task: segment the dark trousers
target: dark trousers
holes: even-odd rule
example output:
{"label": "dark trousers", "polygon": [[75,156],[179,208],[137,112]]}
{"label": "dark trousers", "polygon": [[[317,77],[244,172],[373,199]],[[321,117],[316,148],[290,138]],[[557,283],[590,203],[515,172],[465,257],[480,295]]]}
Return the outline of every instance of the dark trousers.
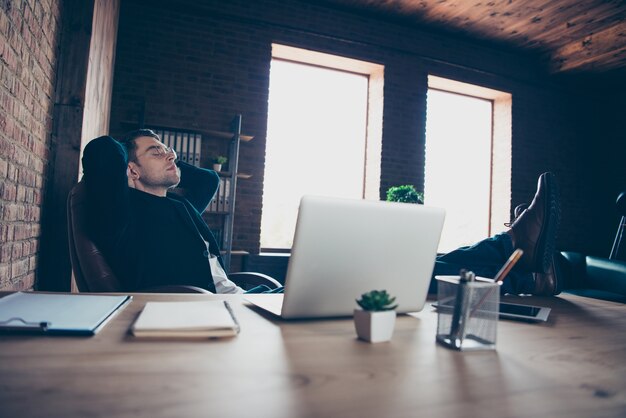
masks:
{"label": "dark trousers", "polygon": [[[451,275],[458,276],[461,269],[465,269],[474,272],[477,276],[489,278],[493,278],[514,251],[510,235],[506,233],[501,233],[470,246],[461,247],[451,252],[437,257],[429,292],[436,293],[437,286],[433,276],[442,275]],[[504,280],[501,290],[502,293],[520,294],[525,293],[532,293],[534,286],[534,279],[531,273],[521,271],[514,267]]]}

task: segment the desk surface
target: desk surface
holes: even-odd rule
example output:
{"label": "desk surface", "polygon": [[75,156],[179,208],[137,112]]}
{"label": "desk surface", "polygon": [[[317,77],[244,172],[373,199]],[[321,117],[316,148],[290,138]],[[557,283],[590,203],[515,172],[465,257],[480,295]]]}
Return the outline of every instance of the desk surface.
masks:
{"label": "desk surface", "polygon": [[186,417],[205,416],[228,417],[401,417],[416,416],[439,417],[626,417],[626,305],[568,295],[557,298],[526,298],[527,303],[553,307],[547,324],[499,321],[497,351],[475,352],[454,352],[435,343],[436,315],[429,306],[416,315],[399,317],[391,343],[367,344],[356,339],[351,319],[287,322],[273,320],[243,305],[239,297],[221,297],[230,299],[242,327],[241,335],[232,339],[205,341],[145,341],[128,336],[128,328],[147,300],[178,300],[216,298],[209,295],[135,295],[135,300],[95,337],[0,336],[0,417],[68,417],[83,416]]}

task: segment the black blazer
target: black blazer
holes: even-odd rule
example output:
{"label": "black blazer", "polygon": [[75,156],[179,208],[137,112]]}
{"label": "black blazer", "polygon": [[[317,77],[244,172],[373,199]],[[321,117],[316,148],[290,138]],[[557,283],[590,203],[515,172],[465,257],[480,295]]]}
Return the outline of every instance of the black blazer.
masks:
{"label": "black blazer", "polygon": [[182,191],[183,197],[169,192],[167,197],[160,197],[128,187],[127,169],[128,159],[124,147],[111,137],[104,136],[93,140],[85,147],[83,158],[83,180],[85,184],[88,213],[90,219],[88,231],[105,256],[111,267],[120,280],[124,291],[132,291],[153,286],[170,285],[193,285],[215,292],[208,259],[209,253],[217,255],[223,267],[218,243],[201,216],[219,187],[219,177],[214,171],[198,168],[182,162],[176,162],[181,170],[181,181],[178,187]]}

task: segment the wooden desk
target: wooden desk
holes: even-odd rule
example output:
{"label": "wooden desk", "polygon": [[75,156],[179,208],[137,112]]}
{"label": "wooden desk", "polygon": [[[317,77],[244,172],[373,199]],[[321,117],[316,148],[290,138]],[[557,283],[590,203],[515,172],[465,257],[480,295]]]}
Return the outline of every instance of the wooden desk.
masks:
{"label": "wooden desk", "polygon": [[436,315],[429,307],[414,316],[399,317],[391,343],[369,344],[356,340],[352,320],[282,322],[269,319],[242,305],[239,298],[229,296],[242,326],[242,334],[231,340],[150,342],[127,335],[127,329],[147,300],[184,300],[216,297],[201,295],[135,295],[135,301],[93,338],[18,336],[0,336],[0,417],[74,417],[83,416],[126,417],[338,417],[626,417],[626,305],[567,295],[557,298],[528,298],[526,302],[553,307],[548,324],[532,324],[508,321],[499,321],[497,351],[460,353],[435,344]]}

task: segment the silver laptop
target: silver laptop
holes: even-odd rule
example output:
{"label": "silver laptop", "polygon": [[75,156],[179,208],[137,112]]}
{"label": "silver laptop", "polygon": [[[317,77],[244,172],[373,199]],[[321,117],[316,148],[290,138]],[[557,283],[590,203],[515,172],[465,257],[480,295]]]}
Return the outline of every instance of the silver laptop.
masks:
{"label": "silver laptop", "polygon": [[371,290],[385,290],[396,298],[399,313],[419,311],[424,307],[445,215],[442,209],[413,204],[311,196],[304,196],[301,200],[292,250],[287,271],[284,294],[248,294],[243,297],[260,308],[286,319],[352,316],[356,304],[355,300],[362,294]]}

